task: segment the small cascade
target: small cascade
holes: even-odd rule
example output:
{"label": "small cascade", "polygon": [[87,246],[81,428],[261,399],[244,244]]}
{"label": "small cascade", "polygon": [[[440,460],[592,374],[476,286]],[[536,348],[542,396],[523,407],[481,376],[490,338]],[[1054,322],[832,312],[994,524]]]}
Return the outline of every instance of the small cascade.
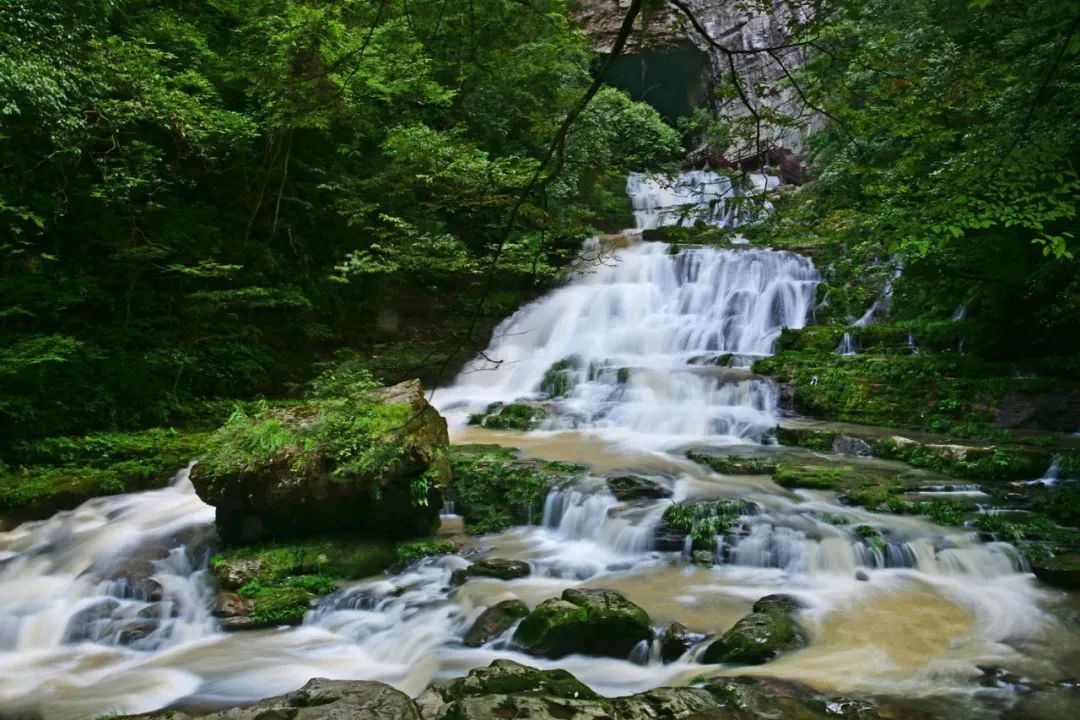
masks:
{"label": "small cascade", "polygon": [[858,354],[858,347],[856,342],[850,332],[845,332],[842,337],[841,341],[836,350],[837,353],[843,356],[850,356]]}
{"label": "small cascade", "polygon": [[1050,465],[1042,477],[1034,480],[1024,482],[1023,485],[1041,485],[1046,487],[1050,487],[1058,484],[1059,480],[1061,458],[1058,456],[1054,456]]}
{"label": "small cascade", "polygon": [[976,533],[935,537],[916,537],[905,540],[878,537],[863,539],[828,527],[824,536],[812,537],[805,530],[764,522],[751,525],[748,530],[734,533],[718,538],[716,558],[719,564],[778,569],[790,573],[850,573],[858,569],[910,569],[933,575],[969,575],[986,578],[996,577],[1025,570],[1025,563],[1014,547],[1005,543],[980,543]]}
{"label": "small cascade", "polygon": [[736,184],[731,177],[707,170],[697,170],[669,177],[634,172],[628,177],[627,192],[631,199],[635,221],[635,232],[667,226],[691,227],[699,222],[720,227],[735,227],[765,216],[772,209],[764,195],[780,184],[779,176],[754,172],[743,177],[744,185]]}
{"label": "small cascade", "polygon": [[543,526],[564,540],[589,540],[618,555],[638,555],[649,552],[653,546],[653,536],[656,517],[638,518],[639,522],[613,511],[622,504],[613,496],[605,492],[592,492],[578,488],[551,491],[546,498],[544,511]]}
{"label": "small cascade", "polygon": [[207,543],[214,510],[200,502],[188,479],[189,468],[178,473],[170,487],[158,491],[93,499],[74,510],[60,513],[45,521],[25,524],[8,533],[0,533],[0,548],[8,558],[0,566],[0,651],[50,650],[66,644],[83,642],[148,651],[196,639],[212,632],[214,624],[210,616],[210,586],[206,579]]}

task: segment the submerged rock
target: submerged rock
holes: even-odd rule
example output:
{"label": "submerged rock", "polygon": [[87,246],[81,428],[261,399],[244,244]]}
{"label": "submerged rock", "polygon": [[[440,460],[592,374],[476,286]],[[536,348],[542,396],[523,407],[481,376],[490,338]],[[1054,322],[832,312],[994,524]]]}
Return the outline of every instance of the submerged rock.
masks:
{"label": "submerged rock", "polygon": [[340,532],[385,537],[422,535],[437,527],[442,488],[450,481],[446,420],[428,403],[417,380],[374,391],[359,391],[347,397],[321,398],[297,407],[269,409],[251,417],[234,417],[212,437],[202,460],[193,468],[190,478],[201,500],[217,508],[216,523],[225,543],[247,543],[263,537],[303,536],[319,533]]}
{"label": "submerged rock", "polygon": [[674,662],[684,655],[688,650],[705,638],[704,634],[692,632],[685,626],[677,622],[672,622],[664,631],[660,639],[660,651],[662,661],[666,663]]}
{"label": "submerged rock", "polygon": [[522,621],[514,635],[514,641],[530,654],[553,658],[577,653],[626,658],[639,642],[652,639],[651,620],[645,611],[614,590],[570,588],[564,591],[560,599],[549,599],[540,604]]}
{"label": "submerged rock", "polygon": [[496,430],[512,430],[525,431],[535,428],[546,416],[546,412],[543,408],[524,403],[493,403],[482,412],[471,415],[468,420],[469,424]]}
{"label": "submerged rock", "polygon": [[709,664],[716,663],[759,664],[767,662],[784,651],[805,647],[808,635],[792,616],[799,606],[797,599],[787,595],[770,595],[760,599],[754,604],[752,613],[742,618],[719,639],[707,647],[701,661]]}
{"label": "submerged rock", "polygon": [[466,634],[464,638],[464,644],[469,647],[479,647],[510,629],[514,623],[528,615],[530,611],[524,603],[518,600],[506,600],[500,602],[484,611]]}
{"label": "submerged rock", "polygon": [[607,485],[612,494],[620,501],[625,501],[647,499],[660,499],[672,496],[672,491],[657,481],[636,475],[625,474],[607,478]]}

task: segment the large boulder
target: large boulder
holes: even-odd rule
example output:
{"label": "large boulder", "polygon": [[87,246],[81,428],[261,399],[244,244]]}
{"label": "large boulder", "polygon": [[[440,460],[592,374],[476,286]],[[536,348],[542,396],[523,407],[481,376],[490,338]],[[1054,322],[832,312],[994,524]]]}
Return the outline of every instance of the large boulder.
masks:
{"label": "large boulder", "polygon": [[511,628],[515,622],[529,615],[529,608],[519,600],[510,599],[502,601],[484,611],[465,635],[464,644],[469,647],[479,647],[502,634]]}
{"label": "large boulder", "polygon": [[[422,720],[415,704],[409,696],[383,683],[371,681],[346,681],[315,678],[310,680],[299,690],[267,699],[243,708],[233,708],[205,715],[198,715],[200,720]],[[194,716],[170,710],[163,710],[136,716],[126,716],[128,720],[188,720]]]}
{"label": "large boulder", "polygon": [[627,658],[638,643],[652,639],[651,620],[645,611],[614,590],[600,589],[571,589],[564,590],[560,599],[549,599],[540,604],[522,621],[514,635],[514,641],[530,654],[552,658],[556,658],[575,653],[623,658]]}
{"label": "large boulder", "polygon": [[1076,552],[1036,561],[1032,563],[1032,570],[1037,578],[1046,584],[1065,589],[1080,590],[1080,552]]}
{"label": "large boulder", "polygon": [[670,498],[673,492],[659,481],[631,474],[622,474],[614,476],[608,477],[606,481],[610,491],[619,501],[627,501]]}
{"label": "large boulder", "polygon": [[418,380],[378,390],[359,390],[342,396],[316,399],[295,407],[266,409],[250,417],[239,412],[212,437],[201,460],[191,471],[191,480],[201,500],[217,508],[216,520],[219,533],[226,543],[245,543],[268,537],[306,536],[318,533],[345,532],[362,535],[401,537],[424,534],[437,527],[443,487],[450,481],[447,423],[426,400]]}
{"label": "large boulder", "polygon": [[599,695],[563,669],[541,670],[506,660],[496,660],[489,667],[471,669],[467,677],[435,684],[416,700],[423,720],[490,720],[494,718],[525,718],[536,720],[761,720],[782,717],[786,720],[883,720],[901,717],[865,701],[822,695],[804,684],[770,678],[715,678],[703,687],[662,687],[625,697],[607,698]]}
{"label": "large boulder", "polygon": [[807,642],[807,633],[795,620],[793,616],[799,605],[797,600],[788,595],[770,595],[760,599],[754,604],[752,613],[742,618],[720,638],[706,648],[701,661],[705,663],[762,664],[774,658],[782,652],[803,647]]}

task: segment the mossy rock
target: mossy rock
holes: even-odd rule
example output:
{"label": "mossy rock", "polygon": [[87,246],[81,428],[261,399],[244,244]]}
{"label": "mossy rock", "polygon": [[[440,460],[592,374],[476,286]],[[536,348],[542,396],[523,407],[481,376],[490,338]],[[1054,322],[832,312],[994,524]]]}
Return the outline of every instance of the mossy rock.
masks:
{"label": "mossy rock", "polygon": [[330,532],[346,532],[358,535],[398,538],[429,534],[437,526],[443,488],[450,480],[446,422],[425,398],[419,382],[413,381],[378,390],[363,389],[345,396],[316,399],[293,408],[268,408],[254,415],[237,414],[208,441],[202,460],[192,469],[191,479],[201,499],[217,508],[216,521],[220,536],[227,543],[248,543],[264,538],[300,537]]}
{"label": "mossy rock", "polygon": [[577,385],[580,378],[580,373],[583,367],[583,361],[580,356],[573,355],[556,362],[545,372],[540,385],[540,391],[555,399],[569,396]]}
{"label": "mossy rock", "polygon": [[844,469],[815,466],[807,466],[799,467],[782,464],[776,467],[773,474],[773,481],[782,487],[790,489],[797,488],[827,490],[838,490],[848,484],[861,482],[862,477]]}
{"label": "mossy rock", "polygon": [[9,517],[13,524],[47,517],[60,511],[71,509],[94,497],[162,488],[200,452],[210,434],[202,432],[185,432],[170,428],[154,428],[138,432],[97,433],[79,437],[51,437],[33,442],[18,443],[5,453],[12,466],[0,462],[0,512]]}
{"label": "mossy rock", "polygon": [[718,702],[723,720],[760,720],[764,718],[781,718],[785,720],[901,720],[915,720],[924,716],[918,713],[900,713],[865,700],[839,696],[828,696],[801,682],[769,677],[720,677],[705,681],[703,688]]}
{"label": "mossy rock", "polygon": [[681,551],[685,548],[686,537],[691,537],[691,550],[711,552],[714,548],[716,537],[724,534],[744,515],[756,514],[759,510],[754,503],[742,500],[721,500],[717,501],[693,501],[676,503],[666,508],[654,534],[654,544],[658,550]]}
{"label": "mossy rock", "polygon": [[626,658],[637,644],[652,637],[649,615],[643,610],[612,589],[572,589],[565,590],[560,599],[550,599],[537,606],[520,624],[514,636],[514,641],[528,653],[545,657],[556,658],[576,653]]}
{"label": "mossy rock", "polygon": [[611,493],[620,501],[628,501],[648,499],[663,499],[671,496],[673,492],[659,481],[631,474],[621,474],[606,478],[606,483]]}
{"label": "mossy rock", "polygon": [[718,473],[730,475],[749,475],[768,474],[772,473],[776,466],[775,462],[766,458],[728,454],[722,455],[702,450],[691,450],[686,453],[687,458],[694,462],[705,465]]}
{"label": "mossy rock", "polygon": [[701,659],[704,663],[761,664],[767,662],[783,652],[803,647],[807,644],[807,632],[791,617],[799,603],[789,596],[775,595],[760,599],[754,606],[752,613],[742,618],[719,639],[707,647]]}
{"label": "mossy rock", "polygon": [[471,534],[482,534],[502,531],[511,526],[542,520],[544,501],[549,490],[553,487],[569,483],[583,475],[585,466],[566,463],[523,458],[514,450],[495,445],[458,445],[451,448],[452,483],[451,494],[456,510],[464,519],[466,531]]}
{"label": "mossy rock", "polygon": [[335,537],[287,543],[274,543],[226,549],[214,555],[209,563],[212,573],[226,589],[238,589],[251,581],[271,586],[291,576],[306,575],[321,575],[339,579],[360,579],[380,573],[396,561],[395,551],[389,543],[368,543],[348,538]]}
{"label": "mossy rock", "polygon": [[518,600],[504,600],[485,610],[474,623],[464,637],[464,644],[469,647],[479,647],[510,629],[514,623],[528,615],[530,611],[524,603]]}
{"label": "mossy rock", "polygon": [[468,420],[469,424],[489,429],[526,431],[535,428],[546,416],[546,411],[539,407],[523,403],[493,403],[482,412],[471,415]]}
{"label": "mossy rock", "polygon": [[1032,564],[1032,570],[1039,580],[1049,585],[1060,588],[1074,590],[1080,589],[1080,551],[1038,561]]}

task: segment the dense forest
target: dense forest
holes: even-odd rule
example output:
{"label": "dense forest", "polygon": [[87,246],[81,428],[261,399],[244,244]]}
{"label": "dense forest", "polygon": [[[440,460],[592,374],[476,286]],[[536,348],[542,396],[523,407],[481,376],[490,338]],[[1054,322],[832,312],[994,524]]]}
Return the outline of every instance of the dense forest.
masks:
{"label": "dense forest", "polygon": [[[863,669],[876,664],[842,647],[834,664],[781,666],[776,677],[885,701],[857,717],[995,717],[1016,698],[986,700],[968,686],[1026,688],[1040,697],[1008,717],[1060,717],[1074,707],[1080,637],[1045,638],[1076,623],[1076,595],[1044,596],[1035,581],[1074,591],[1080,582],[1080,6],[1069,0],[0,0],[0,531],[0,583],[16,588],[42,556],[86,565],[42,573],[69,583],[57,649],[95,643],[147,656],[180,640],[262,629],[264,646],[221,656],[293,667],[267,628],[328,623],[335,612],[389,613],[420,655],[368,642],[386,627],[343,630],[337,658],[364,648],[349,673],[311,659],[279,686],[259,680],[260,665],[185,685],[172,677],[140,704],[84,697],[49,675],[37,700],[0,680],[0,708],[61,718],[173,708],[204,712],[294,690],[312,677],[375,678],[416,696],[449,669],[470,669],[470,680],[431,686],[439,698],[432,719],[493,717],[502,702],[596,702],[578,713],[500,716],[645,718],[666,702],[670,717],[823,717],[810,687],[700,678],[698,665],[755,664],[893,624],[907,612],[857,594],[917,578],[888,601],[921,608],[928,658],[902,669],[932,689],[906,697],[902,681]],[[0,669],[48,633],[19,624],[56,598],[47,591],[9,613],[0,589]],[[730,565],[773,573],[715,606],[695,595]],[[851,631],[808,616],[840,598],[858,611]],[[532,587],[509,600],[483,584],[529,581],[561,582],[558,600]],[[73,508],[128,539],[81,543]],[[675,220],[656,220],[687,177],[700,184]],[[387,716],[430,719],[424,702],[380,699]],[[514,664],[526,656],[604,660],[544,671]],[[954,639],[947,683],[930,671],[940,636]],[[454,601],[462,605],[418,629],[407,622]],[[397,585],[362,589],[347,585],[386,571]],[[723,620],[714,627],[687,609],[702,601]],[[329,689],[328,707],[349,706],[352,690]],[[481,662],[438,653],[484,647]],[[690,683],[706,695],[652,696]],[[633,571],[681,568],[645,584]],[[918,654],[900,637],[884,656]],[[836,571],[850,584],[814,585]]]}

